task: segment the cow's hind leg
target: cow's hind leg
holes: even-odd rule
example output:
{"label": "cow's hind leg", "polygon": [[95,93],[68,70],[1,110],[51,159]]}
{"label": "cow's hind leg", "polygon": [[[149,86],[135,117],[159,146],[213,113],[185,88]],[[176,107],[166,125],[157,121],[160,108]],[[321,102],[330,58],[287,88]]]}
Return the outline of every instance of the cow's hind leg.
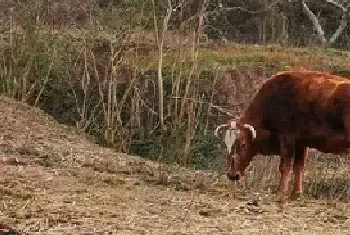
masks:
{"label": "cow's hind leg", "polygon": [[288,191],[288,187],[290,175],[292,164],[292,159],[291,157],[281,156],[281,160],[279,170],[281,174],[281,176],[279,186],[279,192],[283,194],[284,195],[286,195]]}
{"label": "cow's hind leg", "polygon": [[300,198],[303,192],[303,185],[304,169],[308,156],[308,148],[306,147],[302,147],[298,146],[295,150],[295,155],[293,167],[294,175],[294,185],[291,197],[292,200],[296,200]]}
{"label": "cow's hind leg", "polygon": [[344,127],[346,138],[346,146],[349,150],[350,146],[350,112],[349,107],[347,107],[348,111],[347,109],[345,116],[344,114]]}

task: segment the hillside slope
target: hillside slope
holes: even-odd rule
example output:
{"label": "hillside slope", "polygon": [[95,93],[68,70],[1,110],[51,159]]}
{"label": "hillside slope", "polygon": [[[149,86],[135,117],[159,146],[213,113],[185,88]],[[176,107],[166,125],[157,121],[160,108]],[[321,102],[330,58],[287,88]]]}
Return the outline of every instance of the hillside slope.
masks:
{"label": "hillside slope", "polygon": [[58,124],[40,110],[0,96],[0,224],[5,224],[30,234],[202,234],[349,234],[350,226],[349,216],[350,206],[342,203],[314,201],[289,202],[283,205],[279,204],[270,195],[260,194],[247,194],[217,173],[193,171],[175,166],[160,165],[137,157],[117,153],[110,149],[102,148],[90,142],[86,137],[77,134],[70,128]]}

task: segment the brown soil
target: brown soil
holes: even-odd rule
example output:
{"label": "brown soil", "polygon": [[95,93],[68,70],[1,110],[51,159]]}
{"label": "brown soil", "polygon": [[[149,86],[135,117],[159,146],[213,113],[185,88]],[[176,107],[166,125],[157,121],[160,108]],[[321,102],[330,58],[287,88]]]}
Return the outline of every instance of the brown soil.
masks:
{"label": "brown soil", "polygon": [[278,203],[275,196],[264,193],[249,193],[241,190],[218,173],[191,170],[175,166],[157,164],[136,157],[114,152],[110,149],[102,148],[88,140],[85,136],[76,134],[73,129],[58,124],[38,109],[0,97],[0,234],[2,224],[29,234],[202,234],[333,234],[350,234],[350,206],[346,203],[308,200]]}

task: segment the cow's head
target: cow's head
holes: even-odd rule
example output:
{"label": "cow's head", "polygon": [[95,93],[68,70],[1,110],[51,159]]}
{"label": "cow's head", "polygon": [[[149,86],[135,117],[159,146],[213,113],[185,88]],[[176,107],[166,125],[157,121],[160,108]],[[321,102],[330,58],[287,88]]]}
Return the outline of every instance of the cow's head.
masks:
{"label": "cow's head", "polygon": [[217,127],[214,133],[217,137],[219,130],[224,130],[224,140],[226,147],[226,160],[228,164],[229,168],[227,175],[230,180],[239,180],[244,174],[245,169],[249,164],[255,154],[255,141],[257,133],[253,126],[246,123],[241,123],[238,121],[231,121],[227,124],[224,124]]}

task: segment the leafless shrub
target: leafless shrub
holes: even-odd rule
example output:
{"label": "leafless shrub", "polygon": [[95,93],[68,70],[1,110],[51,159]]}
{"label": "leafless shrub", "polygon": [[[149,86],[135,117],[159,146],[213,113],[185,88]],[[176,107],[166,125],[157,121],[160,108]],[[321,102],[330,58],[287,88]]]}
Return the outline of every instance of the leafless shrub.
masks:
{"label": "leafless shrub", "polygon": [[79,28],[93,25],[98,14],[98,10],[96,5],[96,1],[92,0],[85,1],[77,0],[50,1],[38,0],[18,1],[10,0],[6,0],[1,2],[0,15],[0,21],[6,22],[2,26],[4,31],[10,30],[10,21],[14,22],[22,29],[27,30],[34,25],[39,26],[47,26],[52,29],[69,28]]}
{"label": "leafless shrub", "polygon": [[[306,170],[304,178],[304,196],[307,198],[311,198],[333,200],[342,200],[347,201],[350,199],[349,166],[349,159],[348,155],[342,156],[330,154],[325,154],[315,151],[310,154],[309,160],[306,166]],[[256,156],[251,165],[247,170],[246,175],[242,184],[246,190],[258,192],[276,192],[280,176],[279,167],[280,156]]]}
{"label": "leafless shrub", "polygon": [[3,34],[3,39],[2,46],[0,49],[0,89],[1,93],[13,98],[29,103],[36,106],[40,97],[50,77],[53,67],[56,62],[57,54],[56,48],[46,41],[46,37],[36,32],[31,33],[24,37],[17,30],[16,25],[10,24],[10,30]]}

